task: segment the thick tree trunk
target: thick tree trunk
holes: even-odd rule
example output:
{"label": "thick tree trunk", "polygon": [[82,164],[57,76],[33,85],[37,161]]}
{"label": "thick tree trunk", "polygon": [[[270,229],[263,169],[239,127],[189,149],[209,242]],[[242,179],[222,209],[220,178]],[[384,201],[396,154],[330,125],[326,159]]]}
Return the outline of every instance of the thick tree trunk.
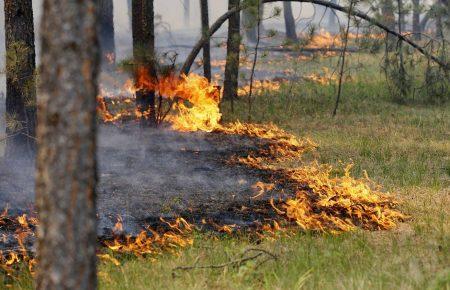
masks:
{"label": "thick tree trunk", "polygon": [[[133,51],[134,59],[136,66],[136,76],[135,74],[136,86],[139,88],[142,84],[139,83],[139,75],[145,72],[152,80],[157,78],[155,55],[154,15],[154,0],[132,0],[132,17]],[[136,104],[141,113],[148,113],[148,117],[143,116],[141,124],[144,126],[156,126],[155,93],[155,92],[141,88],[136,93]]]}
{"label": "thick tree trunk", "polygon": [[412,23],[412,27],[414,35],[414,39],[416,40],[420,40],[421,38],[421,34],[420,36],[421,31],[420,22],[420,0],[412,0],[413,8]]}
{"label": "thick tree trunk", "polygon": [[115,40],[114,27],[113,4],[113,0],[99,0],[99,4],[100,26],[100,36],[99,34],[102,59],[102,64],[104,68],[111,69],[114,67],[115,61]]}
{"label": "thick tree trunk", "polygon": [[[234,100],[237,96],[238,85],[239,65],[239,59],[241,38],[240,33],[240,13],[236,13],[229,18],[228,34],[227,43],[227,58],[225,67],[224,86],[223,99],[231,101],[232,109],[234,111]],[[228,9],[230,10],[240,5],[240,0],[229,0],[229,4]]]}
{"label": "thick tree trunk", "polygon": [[287,39],[295,42],[298,41],[297,35],[296,32],[296,25],[295,20],[293,15],[291,2],[283,2],[283,8],[285,24],[286,37]]}
{"label": "thick tree trunk", "polygon": [[97,24],[96,1],[92,0],[77,1],[61,0],[44,0],[41,31],[42,39],[42,63],[41,82],[38,106],[38,144],[36,190],[36,203],[39,217],[38,244],[37,250],[38,258],[36,285],[38,290],[61,289],[96,289],[97,283],[96,272],[96,114],[97,78],[100,54],[97,36]]}
{"label": "thick tree trunk", "polygon": [[[211,63],[210,46],[210,42],[209,40],[204,44],[203,49],[203,60],[204,76],[209,80],[207,81],[211,81]],[[205,35],[205,34],[209,29],[209,13],[208,0],[200,0],[201,14],[202,30],[202,34]]]}
{"label": "thick tree trunk", "polygon": [[36,102],[35,69],[35,52],[32,0],[5,0],[4,4],[5,20],[6,67],[7,88],[6,101],[7,127],[6,130],[7,138],[5,157],[10,158],[17,156],[24,156],[35,151]]}

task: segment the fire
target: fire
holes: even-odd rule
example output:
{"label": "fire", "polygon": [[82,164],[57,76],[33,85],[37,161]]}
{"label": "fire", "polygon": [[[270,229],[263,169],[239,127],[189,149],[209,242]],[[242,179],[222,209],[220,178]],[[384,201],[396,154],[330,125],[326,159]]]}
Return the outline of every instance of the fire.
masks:
{"label": "fire", "polygon": [[[221,115],[219,107],[220,99],[220,92],[217,86],[210,84],[206,78],[195,74],[183,75],[179,77],[172,75],[156,79],[152,78],[144,68],[138,71],[137,86],[131,87],[128,80],[125,85],[128,91],[134,93],[139,90],[144,89],[150,91],[154,91],[159,95],[160,99],[167,102],[169,111],[165,114],[161,115],[159,119],[167,118],[165,120],[170,123],[174,130],[183,131],[203,131],[210,132],[219,126]],[[121,109],[114,113],[109,109],[105,101],[105,97],[102,95],[98,97],[98,104],[97,109],[99,117],[105,122],[114,122],[133,117],[139,118],[148,116],[148,112],[142,113],[134,108],[131,109],[125,106]],[[165,109],[160,101],[156,110],[159,114]],[[129,98],[122,102],[130,103]]]}
{"label": "fire", "polygon": [[24,214],[15,218],[8,215],[6,208],[0,216],[0,228],[11,229],[15,229],[13,236],[17,242],[17,248],[13,251],[0,252],[0,269],[8,274],[12,274],[17,265],[22,263],[28,266],[30,273],[35,273],[33,271],[36,261],[32,256],[26,246],[26,239],[35,235],[33,231],[37,224],[36,218],[30,217]]}
{"label": "fire", "polygon": [[[262,80],[263,81],[258,80],[255,80],[252,86],[252,88],[253,94],[257,95],[260,94],[265,91],[279,91],[282,84],[278,81]],[[246,96],[249,94],[250,90],[250,85],[246,85],[238,89],[238,96]]]}
{"label": "fire", "polygon": [[322,28],[319,33],[312,35],[311,39],[307,45],[308,48],[323,48],[338,47],[342,45],[342,42],[339,35],[334,35],[327,31]]}
{"label": "fire", "polygon": [[309,230],[335,233],[354,230],[359,227],[368,230],[383,230],[392,229],[398,221],[406,220],[406,216],[396,209],[397,202],[388,195],[379,191],[368,178],[358,179],[351,177],[350,173],[351,165],[346,166],[343,176],[333,176],[333,167],[329,165],[322,165],[316,162],[308,163],[293,167],[285,167],[286,162],[298,160],[304,152],[314,150],[314,144],[309,142],[302,142],[293,137],[288,137],[288,133],[275,131],[278,136],[285,136],[285,138],[273,137],[273,133],[269,133],[271,144],[254,152],[245,157],[235,157],[230,163],[243,165],[270,173],[272,183],[294,192],[292,196],[286,200],[271,201],[271,206],[276,213],[295,223],[304,230]]}
{"label": "fire", "polygon": [[110,52],[111,53],[105,53],[105,58],[108,62],[110,64],[114,64],[115,62],[115,60],[116,58],[114,53]]}
{"label": "fire", "polygon": [[337,74],[333,72],[327,67],[323,67],[321,73],[312,73],[308,75],[304,76],[305,79],[322,85],[328,85],[333,84],[337,82],[338,78]]}
{"label": "fire", "polygon": [[127,236],[117,236],[111,241],[105,241],[104,245],[114,252],[133,254],[138,256],[142,256],[150,254],[156,254],[163,250],[172,250],[185,247],[193,244],[193,239],[189,236],[193,228],[187,221],[182,218],[178,218],[172,223],[168,222],[162,219],[160,220],[167,225],[169,229],[161,233],[149,227],[140,233],[137,237]]}
{"label": "fire", "polygon": [[[344,42],[341,34],[333,34],[326,30],[321,27],[319,33],[315,33],[311,36],[307,45],[305,46],[308,48],[314,48],[318,49],[323,48],[342,47]],[[350,32],[348,35],[348,40],[367,39],[383,39],[386,35],[382,33],[373,33],[367,34],[363,33],[359,34]],[[302,36],[307,39],[308,35],[305,34]]]}

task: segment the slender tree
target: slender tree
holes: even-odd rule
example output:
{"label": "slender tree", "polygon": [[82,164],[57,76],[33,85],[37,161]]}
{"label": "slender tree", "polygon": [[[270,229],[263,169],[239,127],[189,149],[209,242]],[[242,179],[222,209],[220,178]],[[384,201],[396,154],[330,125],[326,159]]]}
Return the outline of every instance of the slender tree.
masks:
{"label": "slender tree", "polygon": [[[328,30],[333,33],[338,33],[339,31],[339,25],[337,16],[335,12],[331,9],[328,10],[328,15],[327,26]],[[336,0],[330,0],[331,3],[337,4],[339,2]]]}
{"label": "slender tree", "polygon": [[7,158],[18,155],[23,156],[30,152],[33,153],[35,149],[36,104],[35,67],[35,48],[32,0],[5,0],[4,4],[5,20],[6,67],[7,90],[6,99],[6,104],[7,124],[6,133],[8,137],[6,145],[6,150],[5,154]]}
{"label": "slender tree", "polygon": [[413,7],[412,12],[413,12],[412,19],[412,27],[414,35],[414,39],[416,40],[420,40],[421,38],[421,34],[420,36],[421,31],[420,22],[420,10],[421,12],[420,4],[420,0],[412,0]]}
{"label": "slender tree", "polygon": [[296,42],[298,39],[296,32],[296,25],[295,20],[293,15],[291,2],[283,2],[283,8],[285,24],[286,37],[288,40]]}
{"label": "slender tree", "polygon": [[[380,1],[381,9],[381,15],[383,24],[387,26],[390,30],[396,30],[395,26],[396,26],[395,16],[394,12],[395,10],[393,0],[382,0]],[[392,50],[392,49],[394,45],[395,39],[393,36],[389,35],[388,38],[388,44],[385,48],[389,51]]]}
{"label": "slender tree", "polygon": [[184,18],[184,23],[186,27],[189,27],[190,23],[190,0],[184,0],[183,6]]}
{"label": "slender tree", "polygon": [[[204,76],[209,80],[207,81],[211,81],[211,63],[210,46],[210,42],[209,40],[204,44],[203,49],[203,60]],[[202,32],[203,36],[209,29],[209,23],[208,0],[200,0],[201,16]]]}
{"label": "slender tree", "polygon": [[[237,96],[238,83],[239,65],[239,59],[241,38],[240,33],[240,13],[235,13],[229,18],[228,23],[227,54],[225,69],[223,98],[226,100],[230,100],[231,104],[232,110],[234,110],[234,100]],[[228,9],[230,10],[240,5],[240,0],[229,0]]]}
{"label": "slender tree", "polygon": [[148,114],[147,118],[143,116],[141,124],[145,126],[149,125],[152,126],[156,125],[155,92],[143,88],[139,81],[143,73],[148,74],[148,77],[152,79],[156,79],[157,75],[155,57],[155,45],[154,22],[154,0],[132,0],[132,23],[133,45],[133,54],[135,63],[136,71],[135,75],[136,85],[139,89],[136,93],[136,104],[138,108],[143,114]]}
{"label": "slender tree", "polygon": [[263,19],[264,11],[264,4],[258,2],[260,1],[251,0],[254,4],[248,8],[243,10],[242,15],[242,25],[244,29],[247,40],[253,43],[257,42],[257,34],[258,30],[257,28],[258,22],[260,27],[259,26],[260,31],[263,31],[262,22],[258,20],[257,15],[261,15],[261,19]]}
{"label": "slender tree", "polygon": [[42,63],[41,82],[38,106],[38,126],[37,130],[38,142],[36,188],[36,202],[39,218],[37,254],[38,261],[36,284],[37,290],[66,289],[97,289],[96,271],[96,111],[97,79],[100,58],[100,51],[97,36],[97,24],[96,1],[92,0],[77,1],[69,0],[44,0],[41,31],[42,39],[41,59]]}
{"label": "slender tree", "polygon": [[113,0],[99,0],[99,4],[100,24],[100,33],[99,37],[102,56],[102,63],[104,67],[112,69],[115,62],[115,41],[114,28],[113,5]]}

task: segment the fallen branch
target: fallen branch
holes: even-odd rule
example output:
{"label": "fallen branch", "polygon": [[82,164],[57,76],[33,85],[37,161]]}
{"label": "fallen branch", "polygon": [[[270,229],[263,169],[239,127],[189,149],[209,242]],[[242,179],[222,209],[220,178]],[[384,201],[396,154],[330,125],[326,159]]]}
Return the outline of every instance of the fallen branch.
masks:
{"label": "fallen branch", "polygon": [[[299,53],[306,52],[310,53],[319,52],[337,52],[342,53],[343,49],[342,47],[319,47],[315,48],[309,47],[295,47],[277,46],[274,46],[270,47],[261,47],[257,49],[264,51],[281,52],[301,52]],[[356,47],[348,47],[345,52],[357,52],[360,50]]]}
{"label": "fallen branch", "polygon": [[[181,266],[177,267],[172,270],[174,272],[178,270],[184,271],[198,269],[219,269],[231,266],[239,266],[249,261],[254,260],[262,256],[266,255],[267,259],[263,261],[263,263],[272,259],[277,261],[278,257],[272,253],[268,251],[263,249],[254,248],[250,248],[241,253],[241,258],[229,261],[221,264],[201,265],[196,265],[198,258],[193,266]],[[251,252],[257,252],[256,254],[249,256],[245,257],[246,253],[247,254]]]}
{"label": "fallen branch", "polygon": [[[334,10],[340,11],[365,20],[382,29],[388,33],[397,37],[398,39],[407,43],[417,50],[426,57],[432,60],[447,72],[449,69],[449,64],[432,55],[423,48],[411,40],[396,31],[391,29],[384,24],[371,17],[365,13],[348,7],[344,7],[334,3],[322,0],[261,0],[262,3],[286,2],[287,1],[305,3],[310,3],[330,8]],[[241,5],[230,10],[221,16],[212,24],[210,28],[195,45],[187,58],[180,71],[183,74],[188,74],[192,65],[202,48],[205,42],[209,41],[210,37],[216,33],[220,28],[233,14],[237,13],[248,7],[245,5]]]}

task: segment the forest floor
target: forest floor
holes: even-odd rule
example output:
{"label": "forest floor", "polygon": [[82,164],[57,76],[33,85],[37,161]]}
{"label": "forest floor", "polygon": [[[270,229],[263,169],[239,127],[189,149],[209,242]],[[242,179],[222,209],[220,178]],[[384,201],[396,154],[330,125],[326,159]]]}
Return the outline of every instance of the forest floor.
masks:
{"label": "forest floor", "polygon": [[[263,239],[257,246],[248,235],[225,236],[209,233],[194,233],[193,245],[172,253],[166,253],[146,258],[120,257],[120,265],[102,261],[99,266],[99,289],[297,289],[301,288],[310,289],[450,289],[450,171],[450,105],[426,105],[414,99],[405,105],[398,105],[391,100],[390,91],[377,65],[376,59],[355,55],[350,58],[351,76],[344,86],[342,98],[337,116],[332,119],[331,114],[335,99],[335,86],[304,80],[283,84],[279,90],[261,93],[253,101],[252,122],[271,122],[300,137],[309,137],[320,146],[309,158],[338,166],[350,162],[354,163],[353,174],[360,177],[365,169],[369,176],[402,201],[401,209],[412,218],[391,231],[356,231],[337,235],[300,232],[292,236]],[[240,257],[248,248],[259,248],[274,254],[279,258],[262,263],[255,260],[236,266],[227,266],[217,269],[210,268],[174,271],[177,266],[218,265]],[[247,120],[247,99],[241,99],[235,105],[237,111],[231,114],[228,103],[223,107],[225,121]],[[32,289],[32,278],[25,273],[12,285],[12,289]],[[331,58],[308,64],[308,69],[323,72],[323,66],[336,65]],[[290,68],[300,75],[304,75],[305,63],[290,62]],[[272,65],[263,61],[262,65]]]}

